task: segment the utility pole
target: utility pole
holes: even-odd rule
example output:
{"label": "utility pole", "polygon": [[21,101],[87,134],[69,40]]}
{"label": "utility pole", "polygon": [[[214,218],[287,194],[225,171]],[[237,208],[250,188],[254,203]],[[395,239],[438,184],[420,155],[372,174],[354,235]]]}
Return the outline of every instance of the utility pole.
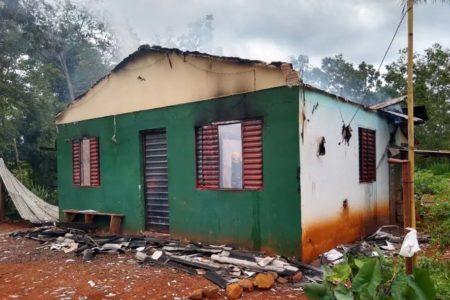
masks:
{"label": "utility pole", "polygon": [[[408,0],[407,4],[408,14],[408,41],[407,64],[407,98],[408,120],[408,150],[409,172],[408,177],[409,184],[407,184],[407,188],[409,188],[407,195],[409,199],[405,199],[402,201],[408,201],[410,208],[409,212],[410,214],[410,221],[405,225],[416,229],[416,219],[414,195],[414,123],[414,109],[413,86],[413,8],[414,0]],[[411,272],[412,268],[415,263],[415,257],[406,259],[407,270]]]}

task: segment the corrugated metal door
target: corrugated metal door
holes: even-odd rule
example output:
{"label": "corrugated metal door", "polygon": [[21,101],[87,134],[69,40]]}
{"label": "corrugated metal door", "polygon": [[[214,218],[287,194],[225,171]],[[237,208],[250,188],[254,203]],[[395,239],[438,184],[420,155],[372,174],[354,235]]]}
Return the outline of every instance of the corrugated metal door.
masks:
{"label": "corrugated metal door", "polygon": [[165,231],[169,229],[168,177],[167,144],[166,133],[165,129],[159,129],[147,132],[143,135],[145,191],[146,211],[146,225],[148,229],[153,229]]}

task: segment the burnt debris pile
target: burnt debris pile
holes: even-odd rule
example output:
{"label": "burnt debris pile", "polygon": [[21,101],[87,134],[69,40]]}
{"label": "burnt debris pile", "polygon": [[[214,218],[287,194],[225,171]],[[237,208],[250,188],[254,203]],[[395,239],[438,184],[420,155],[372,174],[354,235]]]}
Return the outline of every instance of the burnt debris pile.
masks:
{"label": "burnt debris pile", "polygon": [[14,238],[21,237],[33,240],[40,243],[39,248],[46,248],[52,251],[62,251],[66,253],[72,253],[86,261],[94,259],[97,255],[110,254],[133,253],[137,261],[144,265],[149,265],[174,268],[193,275],[201,275],[228,293],[239,291],[237,285],[244,291],[250,292],[253,288],[264,289],[269,289],[276,283],[283,284],[291,282],[295,288],[302,288],[307,282],[316,281],[322,281],[322,271],[318,268],[303,263],[294,258],[275,256],[267,256],[260,252],[239,250],[227,245],[209,245],[191,241],[187,242],[171,239],[168,235],[158,236],[146,236],[90,234],[82,229],[42,226],[26,231],[14,232],[9,235]]}

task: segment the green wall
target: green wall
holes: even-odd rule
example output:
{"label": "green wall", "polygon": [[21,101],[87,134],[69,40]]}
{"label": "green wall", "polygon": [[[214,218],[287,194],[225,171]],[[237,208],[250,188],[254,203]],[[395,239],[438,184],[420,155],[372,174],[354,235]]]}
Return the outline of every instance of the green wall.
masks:
{"label": "green wall", "polygon": [[[204,241],[232,243],[256,249],[271,250],[288,255],[300,255],[300,204],[298,171],[299,165],[298,98],[298,88],[281,87],[246,94],[121,115],[115,117],[107,117],[68,124],[58,125],[58,172],[60,209],[91,209],[125,214],[124,229],[131,231],[144,230],[143,176],[140,131],[166,127],[168,143],[170,232],[174,236]],[[263,163],[264,191],[208,191],[195,189],[195,126],[209,122],[244,119],[262,116],[264,120],[263,139]],[[85,136],[100,136],[100,146],[101,187],[96,188],[82,188],[72,186],[71,139]],[[111,140],[115,132],[117,143]]]}

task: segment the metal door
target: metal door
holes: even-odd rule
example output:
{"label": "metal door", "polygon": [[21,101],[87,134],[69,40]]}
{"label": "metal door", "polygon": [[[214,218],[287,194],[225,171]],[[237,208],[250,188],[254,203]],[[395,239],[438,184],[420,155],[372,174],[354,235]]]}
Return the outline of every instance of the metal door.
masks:
{"label": "metal door", "polygon": [[144,173],[145,191],[146,217],[146,227],[149,229],[168,231],[169,227],[168,184],[167,142],[165,129],[160,129],[147,132],[143,134]]}

